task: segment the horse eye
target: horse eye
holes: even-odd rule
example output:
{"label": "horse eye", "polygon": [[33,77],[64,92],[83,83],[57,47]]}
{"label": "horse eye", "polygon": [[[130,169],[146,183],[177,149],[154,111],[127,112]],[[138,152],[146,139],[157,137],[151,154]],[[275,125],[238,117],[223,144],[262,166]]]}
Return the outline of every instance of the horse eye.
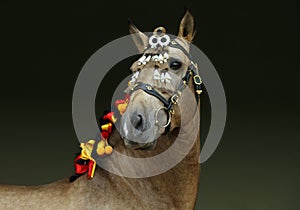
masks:
{"label": "horse eye", "polygon": [[178,70],[182,65],[183,64],[179,61],[177,60],[170,63],[170,68],[173,70]]}

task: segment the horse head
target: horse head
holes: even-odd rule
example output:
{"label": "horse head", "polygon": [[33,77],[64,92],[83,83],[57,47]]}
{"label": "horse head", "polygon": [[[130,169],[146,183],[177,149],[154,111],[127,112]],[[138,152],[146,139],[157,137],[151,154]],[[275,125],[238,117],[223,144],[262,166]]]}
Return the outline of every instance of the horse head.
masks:
{"label": "horse head", "polygon": [[[191,112],[198,106],[195,102],[195,96],[197,102],[201,90],[200,88],[201,80],[198,74],[198,69],[196,64],[192,60],[190,54],[190,45],[195,33],[193,16],[187,11],[180,23],[178,35],[174,36],[167,34],[165,28],[161,26],[156,28],[150,35],[144,33],[131,23],[130,26],[130,33],[134,35],[133,40],[138,49],[143,55],[131,65],[132,78],[126,91],[130,94],[130,100],[126,110],[121,119],[120,126],[120,134],[126,147],[133,149],[145,149],[149,150],[154,148],[159,137],[164,134],[170,132],[174,129],[181,126],[182,123],[187,123],[195,112]],[[193,91],[193,97],[185,93],[188,89]]]}

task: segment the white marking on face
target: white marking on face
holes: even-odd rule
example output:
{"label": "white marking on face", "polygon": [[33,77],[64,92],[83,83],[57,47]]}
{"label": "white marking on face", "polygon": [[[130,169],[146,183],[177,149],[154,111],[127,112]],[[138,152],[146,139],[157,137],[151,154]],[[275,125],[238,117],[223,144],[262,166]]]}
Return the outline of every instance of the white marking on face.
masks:
{"label": "white marking on face", "polygon": [[163,56],[165,59],[168,59],[169,57],[168,53],[166,51]]}
{"label": "white marking on face", "polygon": [[156,68],[153,75],[154,76],[154,80],[160,80],[161,75],[160,74],[158,70]]}
{"label": "white marking on face", "polygon": [[165,64],[169,58],[169,57],[168,53],[165,52],[163,56],[164,60],[163,58],[163,61]]}
{"label": "white marking on face", "polygon": [[131,77],[131,79],[129,83],[131,84],[135,84],[134,83],[137,79],[140,72],[138,71],[134,73]]}
{"label": "white marking on face", "polygon": [[152,55],[152,60],[154,61],[158,61],[158,55],[154,55],[153,57]]}
{"label": "white marking on face", "polygon": [[137,79],[139,74],[139,71],[135,72],[131,78]]}
{"label": "white marking on face", "polygon": [[143,61],[143,65],[145,65],[150,61],[151,57],[151,55],[150,55]]}
{"label": "white marking on face", "polygon": [[164,59],[162,53],[161,55],[160,53],[158,59],[160,63],[164,63],[163,62]]}
{"label": "white marking on face", "polygon": [[163,73],[162,72],[161,76],[160,80],[161,78],[161,82],[164,82],[165,78],[165,74]]}
{"label": "white marking on face", "polygon": [[141,65],[144,61],[146,58],[146,56],[144,54],[138,61],[138,65]]}
{"label": "white marking on face", "polygon": [[151,55],[149,55],[145,60],[145,62],[149,62],[151,58]]}
{"label": "white marking on face", "polygon": [[172,78],[168,72],[166,73],[165,73],[164,77],[165,75],[165,80],[166,82],[171,83]]}

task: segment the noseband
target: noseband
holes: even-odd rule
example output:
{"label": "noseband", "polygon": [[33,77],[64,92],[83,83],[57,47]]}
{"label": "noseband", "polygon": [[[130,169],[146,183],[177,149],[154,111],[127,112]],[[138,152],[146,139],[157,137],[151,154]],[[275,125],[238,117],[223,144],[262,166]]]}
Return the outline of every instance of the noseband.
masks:
{"label": "noseband", "polygon": [[[164,135],[170,131],[171,123],[171,118],[175,113],[172,105],[176,105],[181,95],[183,90],[185,89],[188,84],[190,79],[193,78],[193,81],[196,101],[198,105],[200,95],[202,91],[201,85],[202,83],[201,77],[197,74],[197,65],[193,62],[190,54],[186,51],[184,47],[174,40],[169,39],[165,39],[167,42],[163,43],[159,39],[159,43],[163,48],[166,46],[176,48],[180,50],[188,57],[190,61],[190,65],[189,65],[185,75],[181,80],[179,85],[174,94],[168,99],[163,96],[150,85],[142,82],[138,82],[131,86],[130,93],[131,95],[135,91],[142,90],[148,94],[154,96],[162,102],[164,106],[158,109],[155,114],[156,118],[156,124],[165,129]],[[140,61],[139,65],[145,64],[145,61],[149,61],[152,55],[157,56],[157,58],[162,58],[154,61],[158,61],[163,62],[162,60],[163,58],[161,53],[159,56],[152,54],[144,54],[150,48],[156,48],[156,45],[153,44],[153,39],[158,38],[154,35],[149,38],[150,41],[148,47],[145,48],[144,53],[141,59],[138,60]],[[167,123],[164,125],[158,125],[158,112],[161,110],[165,110],[167,113]],[[164,35],[163,37],[168,37],[168,35]]]}

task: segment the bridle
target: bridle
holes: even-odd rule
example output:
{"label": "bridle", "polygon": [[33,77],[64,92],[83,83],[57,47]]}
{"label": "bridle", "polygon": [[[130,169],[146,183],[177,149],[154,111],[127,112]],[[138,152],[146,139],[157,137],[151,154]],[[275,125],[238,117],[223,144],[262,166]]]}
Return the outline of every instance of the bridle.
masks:
{"label": "bridle", "polygon": [[[162,46],[162,52],[165,46],[176,48],[180,50],[189,58],[190,64],[187,69],[185,76],[181,80],[179,85],[174,94],[168,99],[163,96],[157,91],[149,84],[141,82],[138,82],[131,86],[130,90],[130,94],[138,90],[142,90],[148,94],[155,97],[163,103],[164,107],[159,108],[155,113],[156,117],[156,123],[161,127],[165,129],[164,135],[170,131],[171,123],[171,118],[175,113],[172,105],[176,105],[183,91],[189,83],[190,79],[193,78],[193,82],[196,100],[197,104],[199,103],[200,95],[202,91],[201,85],[202,83],[201,77],[199,76],[198,71],[197,64],[193,62],[190,54],[186,51],[184,47],[174,40],[169,39],[169,42]],[[166,125],[159,125],[157,120],[158,114],[160,110],[165,110],[168,117]],[[144,54],[149,48],[153,48],[153,43],[149,44],[145,49],[143,55],[146,60],[150,54]],[[150,39],[154,36],[153,35]],[[142,68],[139,69],[142,70]]]}

